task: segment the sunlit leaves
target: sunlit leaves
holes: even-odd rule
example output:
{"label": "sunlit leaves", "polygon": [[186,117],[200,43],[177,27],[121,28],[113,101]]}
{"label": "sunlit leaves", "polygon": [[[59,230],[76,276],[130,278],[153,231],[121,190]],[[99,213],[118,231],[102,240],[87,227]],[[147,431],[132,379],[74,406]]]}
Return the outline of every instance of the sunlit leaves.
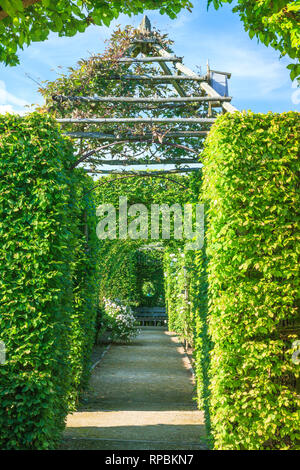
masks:
{"label": "sunlit leaves", "polygon": [[0,21],[0,37],[1,41],[0,52],[0,60],[8,65],[16,65],[18,61],[17,51],[11,48],[12,43],[22,48],[34,41],[44,41],[48,36],[50,31],[56,32],[61,36],[72,36],[78,32],[84,32],[89,25],[93,24],[109,26],[112,20],[122,13],[128,15],[141,13],[146,9],[158,9],[162,14],[166,14],[174,19],[182,8],[190,9],[192,5],[189,0],[167,0],[158,3],[154,0],[146,0],[129,2],[125,0],[103,1],[89,0],[84,2],[79,0],[71,2],[67,0],[40,0],[25,9],[21,0],[0,0],[0,5],[8,15]]}
{"label": "sunlit leaves", "polygon": [[204,194],[209,204],[209,228],[207,234],[208,254],[209,330],[214,346],[211,356],[210,412],[216,449],[280,449],[295,448],[298,423],[295,411],[299,405],[296,388],[296,382],[299,372],[291,360],[290,348],[297,331],[298,312],[296,303],[299,289],[299,269],[298,265],[299,247],[299,221],[296,214],[299,206],[299,113],[267,114],[237,113],[220,117],[209,135],[204,160]]}
{"label": "sunlit leaves", "polygon": [[[299,57],[300,55],[300,1],[279,0],[270,2],[269,0],[239,0],[233,10],[238,13],[251,39],[255,37],[266,46],[270,46],[279,51],[282,56],[288,55],[290,58],[296,60],[287,67],[291,70],[290,74],[291,80],[293,80],[300,77]],[[232,0],[208,0],[208,7],[211,3],[217,9],[223,4],[228,3],[232,3]]]}
{"label": "sunlit leaves", "polygon": [[[34,113],[25,117],[8,114],[0,117],[0,214],[1,245],[0,250],[1,290],[0,339],[5,342],[7,353],[7,363],[0,366],[0,448],[5,449],[45,449],[54,448],[60,438],[66,415],[73,405],[81,386],[85,383],[88,372],[90,350],[93,343],[97,296],[97,286],[95,216],[92,200],[84,195],[89,184],[89,178],[78,170],[71,173],[68,169],[74,158],[71,144],[63,139],[53,119],[44,114]],[[88,248],[83,228],[83,210],[87,210],[87,221],[90,231]]]}

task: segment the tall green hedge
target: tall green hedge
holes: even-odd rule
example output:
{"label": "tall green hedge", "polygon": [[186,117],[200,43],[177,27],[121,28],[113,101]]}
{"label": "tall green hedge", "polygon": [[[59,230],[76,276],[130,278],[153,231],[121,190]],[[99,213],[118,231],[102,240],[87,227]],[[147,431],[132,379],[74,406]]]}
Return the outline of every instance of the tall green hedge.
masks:
{"label": "tall green hedge", "polygon": [[185,262],[185,255],[182,247],[180,248],[169,247],[165,252],[164,257],[165,292],[168,317],[168,327],[170,331],[174,331],[179,334],[181,338],[191,342],[191,336],[188,332],[190,332],[189,315],[189,308],[186,297],[186,280],[184,268]]}
{"label": "tall green hedge", "polygon": [[[87,268],[92,270],[92,264],[87,261],[85,250],[95,250],[95,243],[83,249],[82,242],[84,235],[79,233],[82,225],[82,211],[87,202],[77,202],[75,196],[87,182],[86,177],[78,171],[72,172],[68,169],[74,160],[73,150],[69,143],[63,139],[55,122],[46,115],[34,113],[25,117],[10,115],[0,116],[0,268],[1,272],[0,285],[0,339],[6,344],[7,358],[6,363],[0,366],[0,447],[4,449],[42,449],[53,448],[59,440],[66,415],[75,398],[74,390],[79,388],[74,377],[80,382],[84,373],[88,352],[86,339],[82,339],[82,328],[89,332],[91,327],[85,323],[91,319],[89,299],[82,300],[89,288],[88,280],[83,280]],[[77,358],[78,350],[81,354],[81,365]],[[85,347],[84,360],[82,356]]]}
{"label": "tall green hedge", "polygon": [[168,309],[169,325],[169,329],[176,332],[186,344],[192,347],[193,351],[193,367],[195,372],[196,386],[196,394],[198,406],[204,411],[207,436],[207,443],[212,447],[212,440],[210,417],[210,401],[209,378],[210,352],[212,347],[211,340],[208,334],[208,324],[207,319],[208,307],[207,284],[207,266],[206,245],[201,250],[193,251],[179,250],[173,254],[169,249],[165,254],[164,259],[165,281],[166,301]]}
{"label": "tall green hedge", "polygon": [[292,351],[291,346],[299,331],[299,290],[298,251],[299,220],[297,213],[299,206],[299,114],[292,112],[280,114],[254,114],[250,113],[227,114],[219,118],[210,133],[204,155],[204,194],[209,204],[209,227],[207,232],[209,316],[209,331],[214,345],[211,357],[210,384],[211,398],[210,409],[216,449],[283,449],[296,448],[299,428],[297,413],[300,401],[296,389],[296,379],[299,375],[299,368],[291,361]]}
{"label": "tall green hedge", "polygon": [[210,391],[209,387],[210,381],[209,377],[210,363],[210,355],[212,347],[212,342],[208,330],[208,292],[207,265],[206,242],[202,249],[198,251],[188,253],[187,265],[189,269],[188,284],[188,294],[190,305],[190,321],[192,324],[193,338],[192,343],[194,352],[193,356],[194,360],[194,369],[196,377],[196,388],[198,405],[204,412],[207,437],[207,443],[211,449],[213,446],[213,438],[211,430],[210,403]]}
{"label": "tall green hedge", "polygon": [[216,449],[297,449],[299,422],[297,412],[299,408],[299,367],[292,362],[292,342],[299,337],[299,306],[298,247],[299,219],[296,214],[299,204],[299,114],[293,113],[259,115],[235,113],[219,117],[208,137],[204,154],[204,183],[200,199],[206,201],[206,235],[203,249],[195,252],[170,251],[165,254],[165,283],[170,329],[174,330],[193,347],[198,403],[205,413],[207,433],[210,445]]}
{"label": "tall green hedge", "polygon": [[96,234],[97,217],[93,191],[93,180],[85,174],[83,170],[77,169],[72,176],[73,182],[71,190],[73,202],[70,208],[72,212],[70,216],[73,220],[76,243],[73,254],[74,260],[72,268],[73,290],[73,308],[71,317],[72,325],[71,330],[69,363],[72,370],[72,379],[70,393],[70,404],[75,405],[82,390],[87,384],[90,374],[90,359],[93,346],[95,342],[96,326],[99,298],[99,264],[100,244]]}

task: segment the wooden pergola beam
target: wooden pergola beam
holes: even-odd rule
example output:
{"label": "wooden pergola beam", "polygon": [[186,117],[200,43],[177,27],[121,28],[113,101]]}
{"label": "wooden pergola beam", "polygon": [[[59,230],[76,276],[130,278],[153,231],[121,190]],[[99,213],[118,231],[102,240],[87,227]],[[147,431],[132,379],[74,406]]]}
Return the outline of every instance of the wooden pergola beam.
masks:
{"label": "wooden pergola beam", "polygon": [[154,177],[164,179],[178,185],[182,187],[188,191],[190,191],[190,188],[173,178],[164,175],[157,171],[155,172],[151,171],[153,172],[141,174],[124,174],[115,178],[110,178],[112,179],[105,178],[98,180],[96,185],[89,189],[85,195],[90,193],[92,191],[98,187],[103,185],[112,183],[112,182],[128,178],[143,177]]}
{"label": "wooden pergola beam", "polygon": [[157,39],[153,37],[153,38],[136,39],[133,39],[131,42],[135,44],[149,44],[158,43],[158,41]]}
{"label": "wooden pergola beam", "polygon": [[191,158],[164,158],[159,161],[151,160],[124,160],[126,159],[118,160],[105,159],[99,160],[95,158],[89,158],[85,160],[85,163],[92,163],[102,165],[116,166],[119,165],[127,166],[138,165],[158,165],[175,164],[173,165],[180,164],[194,164],[201,163],[199,159]]}
{"label": "wooden pergola beam", "polygon": [[181,96],[161,98],[159,97],[130,97],[122,96],[118,97],[114,96],[75,96],[53,95],[52,100],[61,102],[68,101],[95,102],[100,102],[127,103],[153,103],[157,104],[166,103],[194,103],[199,102],[222,101],[230,101],[232,97],[224,97],[218,98],[207,96]]}
{"label": "wooden pergola beam", "polygon": [[[100,174],[115,174],[126,175],[147,176],[152,176],[151,173],[143,171],[144,170],[124,170],[126,171],[118,170],[100,170],[84,169],[87,173]],[[154,175],[163,174],[185,173],[189,172],[198,171],[202,168],[182,168],[180,169],[174,169],[159,171],[153,171]]]}
{"label": "wooden pergola beam", "polygon": [[150,75],[121,75],[115,74],[117,75],[110,75],[104,76],[106,75],[100,76],[108,80],[135,80],[156,81],[160,81],[164,82],[168,81],[178,81],[182,80],[195,81],[203,81],[207,80],[207,76],[206,75],[202,76],[198,76],[194,77],[195,76],[179,75],[154,75],[156,76]]}
{"label": "wooden pergola beam", "polygon": [[[172,79],[170,82],[173,86],[180,97],[186,97],[187,95],[181,84],[176,81]],[[170,69],[166,63],[162,62],[159,63],[159,64],[163,71],[165,75],[172,75],[172,73]]]}
{"label": "wooden pergola beam", "polygon": [[181,62],[183,58],[170,55],[167,57],[155,56],[134,58],[130,57],[125,57],[117,59],[113,59],[109,60],[110,62],[125,63],[143,63],[160,62],[158,63],[164,62],[162,63],[169,62]]}
{"label": "wooden pergola beam", "polygon": [[[204,92],[205,91],[208,95],[217,99],[218,100],[223,97],[206,82],[202,82],[201,81],[200,86]],[[192,77],[197,77],[199,76],[187,67],[178,61],[174,63],[175,67],[181,72]],[[223,109],[231,113],[238,111],[234,106],[227,102],[223,102],[222,105]],[[164,49],[159,45],[154,45],[155,48],[162,57],[167,58],[171,55]]]}
{"label": "wooden pergola beam", "polygon": [[[92,159],[96,161],[96,159],[94,159],[94,155],[103,150],[116,145],[125,144],[129,143],[125,140],[117,140],[119,141],[114,141],[93,149],[83,152],[78,155],[79,158],[73,163],[70,169],[74,168],[85,161],[92,161]],[[155,143],[156,145],[167,146],[181,149],[194,154],[199,155],[199,151],[182,144],[171,142],[164,140],[163,142],[157,141]],[[185,159],[192,162],[192,158],[189,157]],[[154,143],[150,140],[146,141],[152,145]],[[132,160],[137,162],[137,159]],[[197,158],[196,163],[199,161]]]}
{"label": "wooden pergola beam", "polygon": [[231,73],[227,72],[218,71],[211,69],[210,68],[210,72],[213,72],[218,74],[225,75],[229,78],[231,77]]}
{"label": "wooden pergola beam", "polygon": [[82,123],[91,124],[118,123],[146,123],[150,124],[155,123],[171,123],[178,124],[176,123],[201,124],[212,124],[217,120],[214,118],[148,118],[140,117],[138,118],[61,118],[55,120],[60,123],[65,123],[84,124]]}
{"label": "wooden pergola beam", "polygon": [[[111,134],[107,134],[99,132],[66,132],[63,134],[71,138],[84,139],[96,139],[106,141],[124,141],[125,138],[129,142],[140,142],[147,141],[155,143],[159,143],[158,136],[148,133],[144,134],[130,135],[122,135],[118,136]],[[168,137],[176,138],[199,137],[207,135],[208,131],[201,130],[197,131],[179,131],[175,132],[170,131],[165,134],[165,137],[170,138]]]}

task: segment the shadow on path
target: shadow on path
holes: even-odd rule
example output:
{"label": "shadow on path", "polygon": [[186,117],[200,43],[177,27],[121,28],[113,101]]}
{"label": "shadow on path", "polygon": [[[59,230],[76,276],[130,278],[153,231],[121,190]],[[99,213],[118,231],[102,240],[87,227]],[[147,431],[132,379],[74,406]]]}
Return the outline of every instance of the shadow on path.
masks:
{"label": "shadow on path", "polygon": [[194,387],[190,364],[182,346],[175,335],[160,328],[145,327],[133,343],[126,345],[113,345],[93,371],[85,403],[77,412],[68,416],[67,426],[61,448],[66,449],[141,450],[176,450],[205,449],[204,417],[202,412],[198,410],[194,400]]}

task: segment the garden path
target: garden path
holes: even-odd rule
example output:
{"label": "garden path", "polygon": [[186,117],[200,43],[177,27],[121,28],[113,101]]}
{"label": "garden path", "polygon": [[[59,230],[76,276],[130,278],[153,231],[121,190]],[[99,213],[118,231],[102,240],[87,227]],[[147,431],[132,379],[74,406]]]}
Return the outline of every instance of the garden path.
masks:
{"label": "garden path", "polygon": [[68,417],[62,448],[67,449],[136,450],[177,450],[206,449],[203,413],[197,409],[194,397],[194,383],[190,364],[183,348],[176,335],[158,327],[144,327],[139,335],[131,344],[113,345],[93,371],[85,404],[76,412]]}

